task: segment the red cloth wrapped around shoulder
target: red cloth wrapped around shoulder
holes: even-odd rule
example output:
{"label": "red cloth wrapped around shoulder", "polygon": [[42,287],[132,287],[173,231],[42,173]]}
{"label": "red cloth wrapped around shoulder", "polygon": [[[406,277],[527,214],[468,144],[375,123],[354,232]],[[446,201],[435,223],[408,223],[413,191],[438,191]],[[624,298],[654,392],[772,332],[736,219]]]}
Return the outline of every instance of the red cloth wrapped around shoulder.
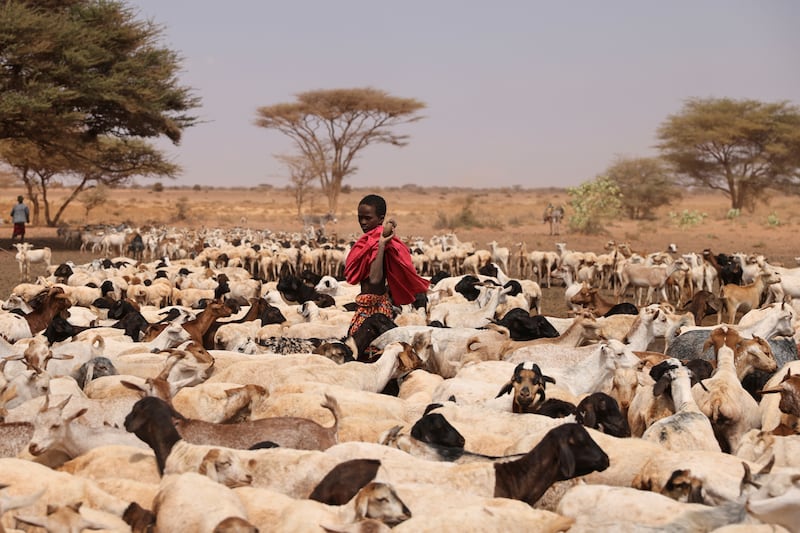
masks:
{"label": "red cloth wrapped around shoulder", "polygon": [[[411,259],[410,253],[406,245],[395,236],[385,244],[384,255],[384,272],[389,288],[393,302],[398,305],[402,305],[412,303],[418,293],[426,292],[429,286],[429,281],[418,275]],[[359,283],[369,275],[370,266],[377,254],[378,244],[383,228],[379,226],[364,234],[352,247],[347,257],[345,267],[345,275],[347,282],[354,285]]]}

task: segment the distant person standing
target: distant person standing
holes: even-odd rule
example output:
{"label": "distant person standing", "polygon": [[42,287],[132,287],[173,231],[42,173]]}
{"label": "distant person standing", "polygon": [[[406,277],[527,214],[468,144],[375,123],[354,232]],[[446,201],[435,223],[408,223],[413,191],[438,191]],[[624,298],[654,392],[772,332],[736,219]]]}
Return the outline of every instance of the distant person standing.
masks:
{"label": "distant person standing", "polygon": [[12,243],[16,237],[19,236],[19,242],[24,242],[25,234],[25,226],[29,221],[30,216],[28,206],[23,203],[24,198],[21,195],[17,197],[18,202],[12,209],[10,214],[14,227],[13,225]]}

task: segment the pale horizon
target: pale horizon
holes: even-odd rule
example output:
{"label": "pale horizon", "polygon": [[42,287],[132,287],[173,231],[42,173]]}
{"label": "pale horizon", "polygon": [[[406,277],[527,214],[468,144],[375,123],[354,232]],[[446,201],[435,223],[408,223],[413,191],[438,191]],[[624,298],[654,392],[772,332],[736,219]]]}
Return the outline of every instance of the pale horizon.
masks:
{"label": "pale horizon", "polygon": [[[563,188],[580,184],[603,172],[618,157],[656,156],[656,129],[670,114],[679,113],[686,98],[706,97],[800,102],[800,70],[798,66],[800,3],[787,1],[565,2],[504,1],[490,4],[472,1],[405,2],[401,5],[363,0],[274,2],[242,1],[227,3],[179,0],[132,0],[129,5],[165,28],[162,43],[185,57],[180,83],[194,88],[203,105],[195,111],[202,123],[185,130],[181,144],[157,143],[184,171],[176,180],[162,180],[165,186],[253,187],[263,184],[281,187],[288,183],[288,171],[272,156],[293,149],[286,136],[254,125],[257,107],[293,101],[296,93],[317,89],[371,87],[425,102],[424,119],[397,130],[410,135],[408,147],[368,146],[355,163],[359,170],[343,182],[355,188],[404,186]],[[158,180],[135,180],[144,185]]]}

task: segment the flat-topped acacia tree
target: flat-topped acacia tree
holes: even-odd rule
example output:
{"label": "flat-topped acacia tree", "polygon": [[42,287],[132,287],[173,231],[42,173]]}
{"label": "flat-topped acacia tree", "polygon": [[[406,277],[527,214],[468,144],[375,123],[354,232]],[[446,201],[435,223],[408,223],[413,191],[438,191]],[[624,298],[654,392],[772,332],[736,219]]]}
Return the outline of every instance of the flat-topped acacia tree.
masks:
{"label": "flat-topped acacia tree", "polygon": [[[178,83],[181,56],[160,44],[164,29],[152,21],[139,18],[137,10],[120,1],[88,0],[33,0],[22,2],[0,2],[0,161],[10,167],[27,188],[37,220],[41,201],[48,226],[56,226],[66,206],[85,189],[100,183],[111,185],[121,184],[136,176],[174,176],[179,168],[147,141],[164,137],[178,145],[184,129],[198,122],[190,113],[200,102],[191,89]],[[61,206],[51,205],[53,198],[46,193],[54,183],[72,188]]]}
{"label": "flat-topped acacia tree", "polygon": [[383,143],[404,147],[408,142],[409,135],[394,132],[397,126],[417,121],[424,117],[417,113],[427,106],[416,99],[395,97],[384,91],[371,88],[344,89],[314,90],[297,94],[295,102],[278,104],[258,108],[255,122],[257,126],[276,130],[288,136],[294,143],[300,154],[309,161],[309,168],[316,169],[323,190],[327,196],[330,212],[336,212],[343,179],[356,170],[353,164],[356,156],[362,149],[371,144]]}
{"label": "flat-topped acacia tree", "polygon": [[658,129],[659,148],[663,159],[671,163],[678,176],[684,178],[689,184],[720,191],[729,197],[732,209],[753,208],[757,200],[763,199],[769,189],[795,194],[800,192],[800,108],[787,102],[766,103],[754,100],[710,99],[688,99],[679,113],[669,116]]}

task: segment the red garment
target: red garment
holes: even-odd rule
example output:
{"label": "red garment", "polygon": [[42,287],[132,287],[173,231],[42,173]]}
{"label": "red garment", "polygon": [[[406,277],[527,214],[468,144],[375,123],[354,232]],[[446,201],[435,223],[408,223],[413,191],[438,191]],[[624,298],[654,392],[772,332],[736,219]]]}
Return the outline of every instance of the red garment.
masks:
{"label": "red garment", "polygon": [[[426,292],[429,286],[429,281],[418,275],[412,262],[410,253],[406,245],[394,236],[385,246],[384,255],[384,272],[393,302],[398,305],[410,304],[414,301],[416,294]],[[353,285],[358,284],[363,280],[368,277],[370,266],[377,254],[378,244],[383,228],[379,226],[367,232],[354,244],[347,257],[345,268],[345,275],[347,282]]]}

